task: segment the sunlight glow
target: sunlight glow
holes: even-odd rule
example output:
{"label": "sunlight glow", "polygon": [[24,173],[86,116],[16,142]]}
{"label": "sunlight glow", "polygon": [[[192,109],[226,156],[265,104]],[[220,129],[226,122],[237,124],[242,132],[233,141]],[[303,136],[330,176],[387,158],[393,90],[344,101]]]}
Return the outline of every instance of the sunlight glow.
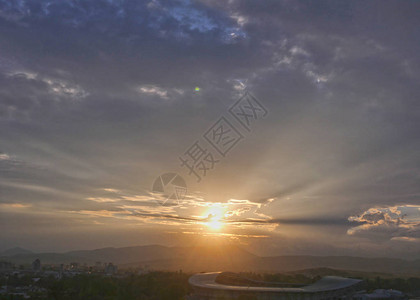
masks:
{"label": "sunlight glow", "polygon": [[206,225],[212,229],[217,230],[221,229],[223,225],[222,222],[216,219],[212,219],[212,220],[206,223]]}
{"label": "sunlight glow", "polygon": [[224,216],[224,209],[223,207],[213,206],[208,210],[206,214],[208,215],[207,220],[204,224],[213,230],[219,230],[223,227],[224,223],[222,220]]}

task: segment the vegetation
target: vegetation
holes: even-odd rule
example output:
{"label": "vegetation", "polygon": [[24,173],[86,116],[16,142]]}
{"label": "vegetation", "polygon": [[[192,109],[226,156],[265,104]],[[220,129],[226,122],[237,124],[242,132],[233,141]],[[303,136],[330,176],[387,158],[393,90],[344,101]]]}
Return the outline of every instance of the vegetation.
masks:
{"label": "vegetation", "polygon": [[[180,272],[152,272],[144,275],[129,275],[122,277],[109,277],[101,275],[84,274],[58,279],[51,277],[38,278],[34,280],[30,275],[20,276],[14,275],[0,277],[1,286],[6,286],[10,288],[29,287],[28,295],[35,300],[131,300],[183,300],[191,291],[187,281],[190,275]],[[392,278],[375,277],[371,278],[364,278],[369,292],[378,289],[394,289],[402,291],[410,295],[419,296],[420,278]],[[309,276],[301,274],[274,274],[242,273],[239,275],[258,281],[263,281],[289,283],[303,283],[307,284],[319,280],[318,276]],[[0,295],[0,300],[16,300],[23,299],[22,295]],[[244,295],[239,299],[252,300],[252,296]]]}
{"label": "vegetation", "polygon": [[312,277],[306,276],[302,274],[294,274],[272,273],[260,273],[248,272],[239,273],[240,276],[248,278],[257,281],[278,283],[300,284],[305,285],[310,284],[315,282],[321,278],[320,276]]}
{"label": "vegetation", "polygon": [[180,300],[189,292],[188,282],[187,282],[189,275],[179,272],[175,273],[163,272],[155,272],[145,275],[133,275],[123,278],[116,278],[97,276],[81,275],[70,278],[66,278],[53,283],[49,288],[51,299],[62,300],[100,300],[104,299],[115,300],[127,300],[131,299],[136,300]]}
{"label": "vegetation", "polygon": [[[42,296],[36,295],[36,293],[30,293],[31,299],[66,300],[153,300],[182,300],[189,292],[188,279],[190,275],[179,272],[152,272],[152,273],[141,275],[131,275],[124,277],[108,277],[100,275],[92,275],[84,274],[71,277],[66,277],[57,280],[52,277],[46,278],[42,278],[34,284],[31,280],[25,277],[10,276],[8,279],[2,278],[2,283],[12,287],[32,285],[40,288],[44,288],[47,292]],[[0,296],[0,300],[16,300],[21,298],[18,295]]]}
{"label": "vegetation", "polygon": [[367,290],[384,289],[393,289],[398,290],[415,295],[420,296],[420,278],[416,277],[408,278],[385,278],[377,277],[372,279],[372,278],[365,279],[367,286]]}

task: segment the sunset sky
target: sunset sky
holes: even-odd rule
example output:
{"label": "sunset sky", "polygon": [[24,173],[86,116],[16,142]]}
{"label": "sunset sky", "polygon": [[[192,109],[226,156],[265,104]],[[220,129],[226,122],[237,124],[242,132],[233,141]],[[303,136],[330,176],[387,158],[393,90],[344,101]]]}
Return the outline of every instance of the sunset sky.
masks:
{"label": "sunset sky", "polygon": [[[154,244],[177,246],[218,243],[232,243],[259,255],[298,254],[380,256],[420,258],[420,1],[337,1],[247,0],[157,1],[92,0],[86,1],[0,0],[0,250],[18,246],[35,251],[59,251]],[[185,180],[188,193],[174,205],[161,205],[152,187],[156,177],[172,171]],[[217,161],[199,181],[180,160],[196,142]],[[239,140],[222,155],[206,139],[221,121],[231,125]],[[261,104],[248,129],[228,111],[244,95]]]}

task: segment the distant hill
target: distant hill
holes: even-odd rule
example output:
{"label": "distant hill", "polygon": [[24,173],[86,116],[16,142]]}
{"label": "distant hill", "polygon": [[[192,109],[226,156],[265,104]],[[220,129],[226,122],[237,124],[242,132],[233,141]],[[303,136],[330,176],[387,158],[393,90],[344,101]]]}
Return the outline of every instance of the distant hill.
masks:
{"label": "distant hill", "polygon": [[1,255],[0,260],[7,260],[19,264],[29,264],[38,257],[42,263],[55,264],[75,262],[93,264],[98,261],[103,262],[112,262],[123,268],[131,268],[147,266],[151,269],[160,270],[181,270],[189,272],[212,271],[235,271],[288,272],[309,269],[321,269],[326,268],[352,271],[403,274],[420,276],[420,260],[411,261],[391,258],[372,258],[341,256],[290,256],[260,257],[235,246],[189,247],[168,247],[156,245],[142,246],[118,248],[106,248],[91,250],[84,250],[61,253],[18,253],[14,255]]}
{"label": "distant hill", "polygon": [[2,252],[0,252],[0,256],[11,256],[21,254],[29,254],[34,253],[30,251],[19,247],[15,247],[6,250]]}
{"label": "distant hill", "polygon": [[261,258],[261,265],[265,268],[281,269],[287,271],[303,269],[324,268],[332,268],[337,269],[370,272],[393,273],[401,273],[420,274],[420,260],[410,261],[401,259],[389,258],[370,258],[346,256],[279,256],[277,257],[265,257]]}
{"label": "distant hill", "polygon": [[75,257],[82,257],[86,260],[90,262],[94,262],[98,261],[105,262],[114,262],[120,264],[130,263],[145,259],[145,260],[168,259],[175,259],[180,255],[180,251],[176,248],[172,248],[156,245],[152,245],[148,246],[127,247],[121,248],[105,248],[92,250],[88,250],[74,251],[68,252],[65,254]]}

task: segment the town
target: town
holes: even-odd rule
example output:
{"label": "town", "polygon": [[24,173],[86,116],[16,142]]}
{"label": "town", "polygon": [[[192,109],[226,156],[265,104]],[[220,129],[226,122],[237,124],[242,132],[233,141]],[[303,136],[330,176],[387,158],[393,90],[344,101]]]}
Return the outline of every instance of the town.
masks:
{"label": "town", "polygon": [[[237,274],[224,272],[220,273],[202,273],[196,274],[188,273],[151,270],[147,265],[141,267],[120,269],[111,262],[102,262],[98,261],[92,265],[85,263],[74,262],[67,264],[42,264],[41,259],[36,259],[29,265],[18,265],[5,261],[0,261],[0,300],[11,300],[32,299],[37,300],[58,299],[125,299],[187,300],[216,299],[287,299],[299,299],[303,297],[310,299],[317,299],[321,296],[329,295],[334,298],[359,300],[376,299],[418,299],[419,295],[420,278],[415,277],[407,278],[383,278],[377,277],[355,279],[333,276],[311,276],[307,274],[271,274],[243,273]],[[208,282],[207,277],[212,277]]]}

